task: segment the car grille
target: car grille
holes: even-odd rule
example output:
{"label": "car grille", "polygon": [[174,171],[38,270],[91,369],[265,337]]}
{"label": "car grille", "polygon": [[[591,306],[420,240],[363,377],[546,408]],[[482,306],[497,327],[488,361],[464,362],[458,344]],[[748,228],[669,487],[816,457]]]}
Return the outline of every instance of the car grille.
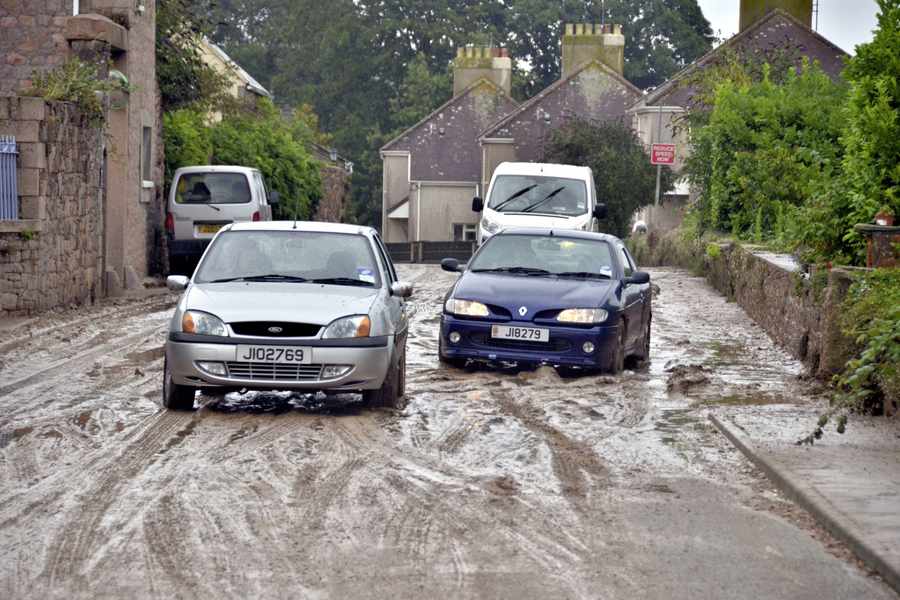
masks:
{"label": "car grille", "polygon": [[319,379],[323,365],[319,364],[306,364],[300,365],[254,362],[225,362],[229,377],[234,379],[249,380],[280,381],[310,381]]}
{"label": "car grille", "polygon": [[[316,337],[321,329],[321,325],[303,323],[289,322],[235,322],[230,325],[235,334],[244,336],[267,337],[273,337],[277,338],[286,337]],[[280,329],[282,331],[270,332],[270,328]]]}
{"label": "car grille", "polygon": [[549,343],[523,341],[517,340],[495,339],[484,333],[475,333],[470,335],[471,343],[481,346],[520,350],[533,351],[564,352],[572,348],[571,344],[568,340],[551,337]]}

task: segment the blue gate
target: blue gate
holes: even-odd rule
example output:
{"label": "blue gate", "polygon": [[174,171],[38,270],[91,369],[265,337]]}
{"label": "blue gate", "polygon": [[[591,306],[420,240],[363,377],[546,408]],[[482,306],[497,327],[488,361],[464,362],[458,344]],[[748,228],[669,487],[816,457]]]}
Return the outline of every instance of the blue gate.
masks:
{"label": "blue gate", "polygon": [[17,145],[14,137],[0,136],[0,220],[18,220],[18,212],[17,172],[16,167]]}

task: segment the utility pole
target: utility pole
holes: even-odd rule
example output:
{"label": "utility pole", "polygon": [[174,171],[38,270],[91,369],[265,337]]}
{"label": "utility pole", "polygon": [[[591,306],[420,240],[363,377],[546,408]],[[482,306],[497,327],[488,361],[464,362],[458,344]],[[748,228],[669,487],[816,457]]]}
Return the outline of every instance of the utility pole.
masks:
{"label": "utility pole", "polygon": [[[657,168],[656,182],[655,205],[660,206],[661,194],[661,173],[662,165],[658,163]],[[662,113],[662,107],[661,104],[658,108],[658,120],[656,136],[656,143],[661,143],[661,135]]]}

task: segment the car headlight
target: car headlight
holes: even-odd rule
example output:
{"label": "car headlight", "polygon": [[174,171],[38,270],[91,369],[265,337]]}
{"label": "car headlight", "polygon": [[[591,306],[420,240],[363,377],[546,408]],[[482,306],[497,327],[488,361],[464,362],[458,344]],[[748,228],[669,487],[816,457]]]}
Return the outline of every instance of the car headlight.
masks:
{"label": "car headlight", "polygon": [[608,311],[601,309],[588,309],[580,308],[578,309],[568,309],[561,311],[557,317],[557,322],[569,323],[588,324],[601,323],[606,321],[608,317]]}
{"label": "car headlight", "polygon": [[485,217],[482,220],[482,228],[487,232],[491,234],[496,234],[500,227],[499,224]]}
{"label": "car headlight", "polygon": [[183,313],[182,320],[182,331],[186,333],[225,337],[229,335],[227,328],[223,321],[214,315],[204,312],[188,310]]}
{"label": "car headlight", "polygon": [[364,315],[357,315],[338,319],[331,323],[326,329],[322,337],[326,339],[339,339],[369,337],[371,330],[371,322],[369,317]]}
{"label": "car headlight", "polygon": [[463,316],[488,317],[490,313],[486,305],[482,303],[474,301],[462,300],[451,298],[445,302],[445,311],[448,313]]}

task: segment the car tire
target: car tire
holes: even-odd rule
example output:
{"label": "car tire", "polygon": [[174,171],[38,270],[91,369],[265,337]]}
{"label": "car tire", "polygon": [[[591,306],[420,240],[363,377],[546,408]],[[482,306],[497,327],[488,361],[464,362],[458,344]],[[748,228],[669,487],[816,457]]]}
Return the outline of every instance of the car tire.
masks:
{"label": "car tire", "polygon": [[164,363],[162,403],[164,407],[170,410],[186,411],[190,411],[194,410],[194,404],[196,388],[191,386],[187,386],[174,383],[174,382],[168,367],[167,358]]}
{"label": "car tire", "polygon": [[364,390],[363,395],[363,403],[367,406],[373,408],[397,408],[401,407],[405,384],[406,358],[405,342],[397,354],[397,359],[392,363],[380,388],[375,390]]}
{"label": "car tire", "polygon": [[612,374],[619,374],[623,372],[625,367],[626,350],[625,347],[625,335],[626,325],[624,320],[621,320],[619,324],[619,331],[616,344],[615,352],[612,358],[609,370]]}
{"label": "car tire", "polygon": [[644,327],[644,334],[642,340],[640,351],[636,356],[641,362],[648,362],[650,359],[651,326],[652,318],[648,314]]}
{"label": "car tire", "polygon": [[444,348],[443,335],[439,333],[438,357],[440,363],[449,366],[460,369],[462,369],[466,366],[467,360],[463,359],[446,357],[444,353]]}

